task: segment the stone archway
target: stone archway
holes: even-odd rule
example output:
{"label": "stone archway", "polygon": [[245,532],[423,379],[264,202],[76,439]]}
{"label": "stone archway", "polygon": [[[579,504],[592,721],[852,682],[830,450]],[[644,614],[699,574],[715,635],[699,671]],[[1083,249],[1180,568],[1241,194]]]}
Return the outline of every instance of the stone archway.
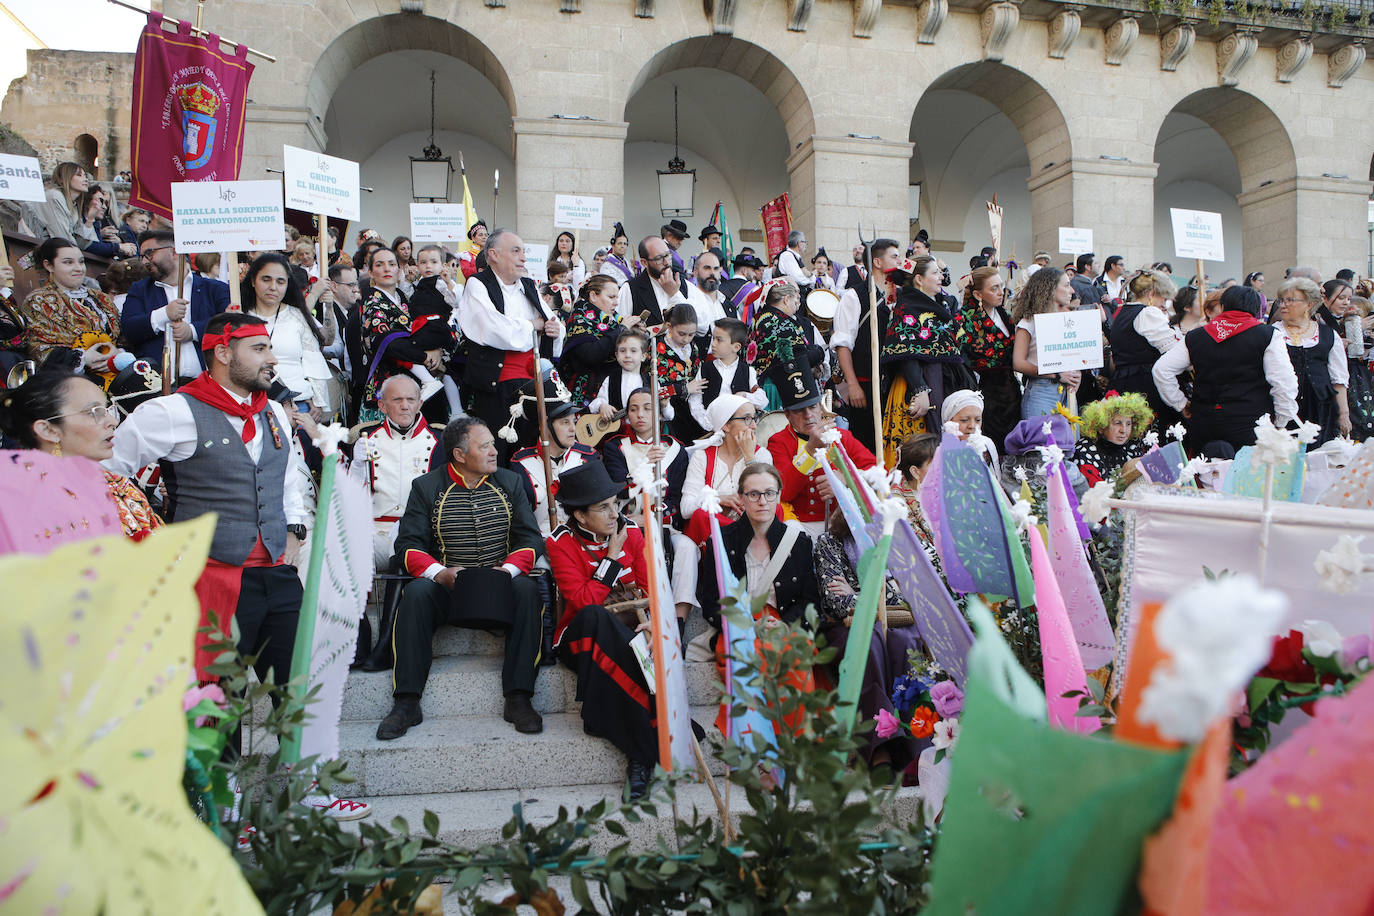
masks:
{"label": "stone archway", "polygon": [[[319,58],[306,86],[312,136],[323,151],[360,162],[362,185],[374,188],[374,193],[364,195],[362,222],[389,237],[408,232],[409,162],[428,143],[430,123],[430,72],[436,73],[435,144],[455,162],[462,151],[478,214],[492,222],[494,171],[502,173],[498,220],[513,224],[517,210],[515,148],[512,124],[517,102],[508,73],[488,47],[464,29],[436,17],[395,14],[373,18],[352,27],[334,39]],[[461,200],[460,179],[454,174],[450,199]]]}
{"label": "stone archway", "polygon": [[[722,200],[738,247],[740,231],[756,232],[758,207],[776,195],[787,191],[792,201],[794,225],[810,230],[813,217],[814,181],[789,161],[789,154],[810,141],[816,129],[811,103],[796,76],[772,52],[728,34],[685,38],[659,51],[646,62],[630,85],[623,116],[628,125],[625,147],[625,223],[632,237],[655,232],[662,223],[657,200],[656,169],[663,168],[673,152],[673,86],[678,86],[681,157],[697,170],[695,214],[689,222],[694,234],[706,221],[716,200]],[[692,254],[698,246],[689,240],[683,250]]]}
{"label": "stone archway", "polygon": [[[1162,259],[1173,252],[1168,207],[1179,206],[1222,212],[1228,261],[1206,268],[1215,281],[1259,269],[1271,276],[1282,276],[1283,269],[1295,263],[1298,254],[1297,161],[1289,131],[1270,107],[1255,96],[1234,87],[1215,87],[1194,92],[1176,103],[1162,122],[1154,151],[1161,172],[1156,191],[1156,246]],[[1176,273],[1191,275],[1196,268],[1175,264]]]}
{"label": "stone archway", "polygon": [[1004,209],[1003,252],[1028,263],[1036,248],[1055,249],[1055,231],[1072,212],[1071,183],[1072,144],[1067,123],[1059,105],[1037,79],[999,62],[983,61],[957,66],[932,80],[913,111],[909,136],[913,144],[909,182],[921,185],[920,224],[936,242],[935,249],[952,262],[957,274],[989,240],[985,203],[995,191]]}

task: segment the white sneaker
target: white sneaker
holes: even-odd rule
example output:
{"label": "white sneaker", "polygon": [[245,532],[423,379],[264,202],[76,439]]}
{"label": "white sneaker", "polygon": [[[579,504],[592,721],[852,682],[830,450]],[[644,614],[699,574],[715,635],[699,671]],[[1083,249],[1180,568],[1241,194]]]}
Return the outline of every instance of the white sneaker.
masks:
{"label": "white sneaker", "polygon": [[443,390],[443,385],[440,379],[432,378],[423,384],[420,389],[420,395],[422,402],[426,401]]}
{"label": "white sneaker", "polygon": [[306,796],[301,803],[322,811],[337,820],[345,821],[361,819],[370,815],[372,809],[369,803],[360,801],[344,799],[328,794],[314,794]]}

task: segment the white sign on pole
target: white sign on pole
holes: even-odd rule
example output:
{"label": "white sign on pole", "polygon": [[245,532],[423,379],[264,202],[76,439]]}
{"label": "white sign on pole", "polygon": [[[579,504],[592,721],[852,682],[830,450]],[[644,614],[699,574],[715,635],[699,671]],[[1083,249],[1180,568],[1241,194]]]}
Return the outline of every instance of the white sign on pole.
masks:
{"label": "white sign on pole", "polygon": [[601,231],[603,227],[603,199],[598,197],[556,194],[555,199],[555,213],[554,224],[555,228],[580,230]]}
{"label": "white sign on pole", "polygon": [[450,243],[466,241],[464,217],[464,206],[460,203],[456,204],[442,203],[410,203],[411,240],[415,243]]}
{"label": "white sign on pole", "polygon": [[526,243],[525,247],[527,275],[539,285],[547,281],[547,264],[549,252],[549,245]]}
{"label": "white sign on pole", "polygon": [[1089,228],[1059,227],[1059,251],[1064,254],[1077,255],[1093,252],[1093,230]]}
{"label": "white sign on pole", "polygon": [[1223,238],[1222,218],[1219,213],[1172,208],[1170,212],[1175,245],[1175,257],[1182,259],[1222,262],[1226,260]]}
{"label": "white sign on pole", "polygon": [[309,213],[341,218],[352,221],[360,219],[359,166],[357,162],[285,145],[283,149],[285,201],[287,207]]}
{"label": "white sign on pole", "polygon": [[1102,367],[1104,363],[1102,329],[1098,310],[1094,308],[1089,310],[1038,314],[1034,316],[1037,365],[1041,375],[1057,372]]}
{"label": "white sign on pole", "polygon": [[283,207],[281,185],[275,180],[176,182],[171,184],[175,246],[178,253],[279,250],[285,247]]}
{"label": "white sign on pole", "polygon": [[43,202],[45,198],[42,169],[37,158],[5,154],[0,154],[0,199]]}

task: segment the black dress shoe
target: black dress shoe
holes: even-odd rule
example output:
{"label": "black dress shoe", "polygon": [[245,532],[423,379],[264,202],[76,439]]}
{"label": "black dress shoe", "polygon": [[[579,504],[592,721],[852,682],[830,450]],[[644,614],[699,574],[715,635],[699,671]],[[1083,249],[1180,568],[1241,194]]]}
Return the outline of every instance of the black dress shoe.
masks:
{"label": "black dress shoe", "polygon": [[405,735],[410,727],[420,724],[423,720],[419,697],[410,695],[396,697],[392,709],[379,725],[376,736],[380,740],[392,740]]}
{"label": "black dress shoe", "polygon": [[518,732],[530,734],[542,733],[543,727],[542,717],[531,706],[531,695],[523,691],[513,691],[505,697],[503,716],[504,720],[513,724]]}
{"label": "black dress shoe", "polygon": [[642,798],[647,792],[653,766],[634,759],[629,759],[627,766],[627,778],[631,800]]}

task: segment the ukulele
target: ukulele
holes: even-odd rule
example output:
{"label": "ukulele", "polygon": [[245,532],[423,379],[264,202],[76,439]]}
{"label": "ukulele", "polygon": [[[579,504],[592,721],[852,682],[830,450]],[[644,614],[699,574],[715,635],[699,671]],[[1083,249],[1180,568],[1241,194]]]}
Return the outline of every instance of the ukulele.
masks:
{"label": "ukulele", "polygon": [[582,444],[595,449],[609,435],[619,430],[626,415],[627,411],[623,409],[616,412],[608,419],[603,418],[599,413],[592,413],[578,419],[576,423],[577,440]]}

